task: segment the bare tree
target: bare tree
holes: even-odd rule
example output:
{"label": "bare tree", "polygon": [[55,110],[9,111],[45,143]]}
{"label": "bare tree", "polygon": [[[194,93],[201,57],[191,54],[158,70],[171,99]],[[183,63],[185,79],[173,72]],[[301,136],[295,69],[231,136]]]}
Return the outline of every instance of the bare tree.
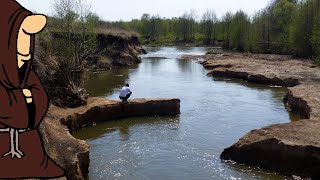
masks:
{"label": "bare tree", "polygon": [[[53,0],[52,4],[53,10],[54,20],[57,21],[56,27],[51,27],[50,31],[51,35],[49,41],[50,51],[50,55],[47,59],[51,58],[53,62],[54,66],[50,66],[48,69],[51,78],[46,80],[47,87],[52,102],[57,105],[63,107],[74,107],[85,103],[86,94],[83,88],[83,78],[82,78],[84,70],[82,65],[82,61],[87,56],[93,52],[93,50],[96,46],[95,39],[96,41],[96,34],[91,33],[88,24],[88,18],[92,15],[90,12],[91,5],[85,0]],[[92,44],[94,48],[90,48]]]}
{"label": "bare tree", "polygon": [[190,26],[191,36],[193,41],[195,38],[195,31],[196,33],[195,29],[195,26],[197,17],[197,13],[196,13],[195,9],[191,9],[188,14],[188,18]]}
{"label": "bare tree", "polygon": [[52,5],[53,9],[53,13],[55,17],[61,21],[60,26],[61,24],[61,28],[66,30],[67,31],[68,39],[68,45],[70,48],[71,38],[72,25],[75,20],[76,20],[75,7],[76,1],[74,0],[54,0]]}
{"label": "bare tree", "polygon": [[93,31],[95,27],[91,27],[90,23],[92,23],[88,21],[92,20],[93,15],[91,11],[91,4],[87,1],[89,0],[74,0],[75,2],[75,10],[78,17],[77,22],[78,20],[78,27],[75,28],[78,29],[72,33],[74,33],[79,34],[79,38],[75,42],[77,45],[74,46],[76,54],[77,62],[78,64],[80,60],[85,59],[87,58],[90,53],[91,55],[93,48],[92,50],[91,46],[96,43],[96,36],[94,35],[90,35],[91,31]]}
{"label": "bare tree", "polygon": [[223,18],[222,19],[223,27],[224,37],[223,35],[224,43],[224,47],[228,49],[230,48],[231,36],[231,23],[233,15],[229,12],[228,13],[227,12]]}
{"label": "bare tree", "polygon": [[91,11],[91,4],[89,4],[87,0],[75,0],[76,4],[75,5],[76,14],[77,13],[79,17],[79,21],[81,25],[81,30],[83,34],[85,33],[86,29],[86,27],[85,26],[87,17],[90,15]]}
{"label": "bare tree", "polygon": [[196,18],[196,14],[195,10],[190,10],[189,12],[185,12],[182,16],[179,17],[178,28],[178,34],[182,35],[184,41],[191,41],[195,39],[195,28]]}
{"label": "bare tree", "polygon": [[214,10],[207,10],[203,15],[201,21],[203,31],[205,36],[204,43],[207,44],[211,44],[213,38],[214,41],[215,39],[215,27],[214,27],[217,20],[216,14],[215,14]]}
{"label": "bare tree", "polygon": [[61,23],[60,31],[62,36],[66,35],[65,39],[67,39],[66,43],[68,46],[67,51],[69,51],[67,56],[69,61],[71,60],[70,64],[71,63],[79,64],[79,60],[86,59],[86,56],[92,52],[92,48],[89,48],[95,43],[96,37],[94,36],[89,36],[91,30],[92,32],[95,27],[91,27],[89,20],[91,20],[93,16],[91,12],[91,4],[86,0],[53,0],[53,14]]}

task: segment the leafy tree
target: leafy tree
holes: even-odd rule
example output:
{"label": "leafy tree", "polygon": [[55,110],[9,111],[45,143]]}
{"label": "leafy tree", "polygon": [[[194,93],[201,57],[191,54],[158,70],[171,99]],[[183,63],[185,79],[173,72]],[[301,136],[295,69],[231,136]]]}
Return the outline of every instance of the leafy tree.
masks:
{"label": "leafy tree", "polygon": [[293,27],[293,25],[294,17],[297,11],[297,7],[294,1],[284,0],[278,0],[276,4],[272,7],[271,12],[271,23],[272,38],[274,45],[274,49],[278,49],[281,50],[277,53],[288,53],[289,51],[289,36],[290,32]]}
{"label": "leafy tree", "polygon": [[292,35],[291,39],[292,43],[292,49],[294,49],[295,54],[299,56],[310,57],[312,57],[313,51],[313,47],[311,41],[312,37],[313,25],[313,20],[312,3],[310,0],[305,2],[301,2],[299,6],[299,10],[295,18]]}
{"label": "leafy tree", "polygon": [[196,14],[194,10],[190,10],[192,11],[186,12],[183,15],[179,17],[177,23],[176,34],[183,39],[184,42],[190,42],[194,40],[195,39],[196,19]]}
{"label": "leafy tree", "polygon": [[[222,40],[222,46],[227,49],[234,49],[238,51],[247,51],[255,53],[293,54],[297,56],[320,59],[320,0],[272,0],[268,6],[249,17],[245,12],[239,11],[234,14],[228,12],[218,20],[213,10],[207,10],[201,17],[199,22],[194,10],[187,11],[179,17],[175,17],[170,19],[161,17],[157,15],[143,14],[140,20],[133,20],[130,22],[121,22],[121,27],[118,23],[112,22],[111,25],[120,27],[123,29],[136,31],[145,37],[152,39],[156,42],[171,42],[179,40],[183,42],[198,42],[202,41],[205,44],[210,44],[218,39],[220,45]],[[72,20],[72,13],[65,18]]]}
{"label": "leafy tree", "polygon": [[233,17],[231,21],[231,27],[232,27],[231,31],[232,47],[233,47],[238,51],[242,51],[240,52],[247,50],[247,45],[249,38],[249,33],[248,29],[250,24],[248,15],[246,14],[242,11],[238,11]]}

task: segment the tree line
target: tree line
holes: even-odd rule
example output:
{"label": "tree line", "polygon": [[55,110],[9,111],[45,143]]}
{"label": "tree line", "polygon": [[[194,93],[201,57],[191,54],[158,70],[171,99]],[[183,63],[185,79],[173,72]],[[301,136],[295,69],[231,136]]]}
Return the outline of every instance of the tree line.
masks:
{"label": "tree line", "polygon": [[234,13],[227,12],[219,19],[213,10],[208,10],[200,16],[193,9],[184,13],[179,17],[171,18],[164,18],[158,15],[143,14],[140,19],[134,19],[129,22],[120,21],[116,22],[109,22],[101,20],[98,15],[91,11],[91,6],[88,0],[52,0],[53,16],[48,18],[48,27],[37,38],[35,60],[35,66],[49,93],[51,102],[62,107],[73,107],[85,103],[86,94],[83,88],[83,75],[84,71],[83,60],[90,59],[97,49],[97,34],[103,33],[136,32],[140,34],[143,43],[158,43],[162,45],[169,43],[199,43],[207,45],[220,45],[229,50],[235,50],[243,52],[262,53],[293,54],[300,57],[313,58],[320,63],[320,0],[273,0],[268,6],[251,16],[242,11]]}
{"label": "tree line", "polygon": [[251,16],[241,10],[235,13],[228,12],[219,19],[213,10],[208,10],[199,17],[194,10],[188,11],[183,14],[179,17],[171,18],[163,18],[158,15],[143,14],[141,19],[134,19],[129,22],[120,21],[114,22],[104,22],[106,25],[130,31],[134,31],[139,32],[144,43],[155,43],[164,44],[170,42],[180,42],[184,43],[193,42],[201,42],[206,45],[220,45],[227,49],[235,50],[243,52],[262,53],[291,54],[301,57],[320,59],[320,0],[273,0],[268,6]]}

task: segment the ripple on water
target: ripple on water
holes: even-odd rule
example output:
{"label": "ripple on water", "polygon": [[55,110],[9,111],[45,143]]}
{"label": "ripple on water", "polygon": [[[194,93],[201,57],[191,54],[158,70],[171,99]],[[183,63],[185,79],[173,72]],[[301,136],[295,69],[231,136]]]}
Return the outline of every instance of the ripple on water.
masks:
{"label": "ripple on water", "polygon": [[[283,179],[288,178],[278,174],[252,167],[221,161],[219,157],[224,148],[230,146],[242,136],[251,130],[272,124],[290,122],[290,117],[282,102],[282,98],[285,92],[283,88],[277,88],[252,84],[231,79],[225,80],[211,78],[206,76],[207,71],[193,61],[179,60],[180,54],[189,53],[205,54],[206,48],[186,48],[164,47],[147,49],[150,53],[142,57],[142,63],[135,68],[115,70],[114,75],[124,75],[123,77],[111,76],[112,80],[116,80],[117,85],[106,88],[110,74],[94,76],[90,83],[89,94],[98,96],[102,94],[112,99],[118,99],[118,91],[125,82],[129,82],[133,93],[132,98],[177,97],[181,98],[181,115],[177,117],[158,117],[132,118],[107,122],[92,128],[88,128],[76,133],[76,136],[87,140],[91,147],[90,152],[90,179],[194,179]],[[104,89],[100,88],[105,84]]]}

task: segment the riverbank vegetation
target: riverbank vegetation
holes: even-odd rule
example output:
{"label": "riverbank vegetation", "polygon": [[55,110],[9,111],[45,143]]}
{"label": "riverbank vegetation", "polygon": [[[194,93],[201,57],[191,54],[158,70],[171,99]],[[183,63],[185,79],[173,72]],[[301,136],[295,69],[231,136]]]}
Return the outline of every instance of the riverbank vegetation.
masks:
{"label": "riverbank vegetation", "polygon": [[288,54],[306,58],[312,58],[320,62],[320,0],[273,0],[267,7],[250,16],[243,11],[239,11],[235,13],[228,12],[219,19],[213,10],[208,10],[202,15],[197,15],[194,10],[189,11],[178,17],[169,19],[160,17],[159,15],[144,14],[140,19],[134,19],[129,22],[108,22],[109,26],[137,32],[140,34],[144,44],[159,45],[173,45],[186,44],[199,45],[222,46],[227,49],[243,52],[284,54]]}
{"label": "riverbank vegetation", "polygon": [[82,88],[83,82],[82,76],[84,71],[84,66],[82,66],[80,61],[86,58],[94,51],[96,42],[94,29],[97,27],[99,17],[90,12],[90,6],[83,1],[69,0],[56,0],[52,2],[54,15],[53,17],[48,17],[48,25],[44,32],[37,37],[37,50],[35,56],[35,66],[48,92],[51,103],[61,107],[74,107],[85,104],[87,96],[84,89]]}
{"label": "riverbank vegetation", "polygon": [[91,5],[85,0],[54,0],[52,4],[53,10],[53,16],[48,18],[47,29],[37,36],[35,58],[34,66],[42,80],[48,92],[51,103],[60,107],[77,107],[86,104],[88,97],[84,88],[84,73],[86,69],[94,70],[99,69],[110,69],[120,66],[124,66],[140,62],[138,55],[143,52],[138,40],[138,35],[129,31],[110,29],[104,26],[104,22],[100,20],[99,16],[91,11]]}
{"label": "riverbank vegetation", "polygon": [[242,52],[261,53],[287,54],[305,58],[311,58],[320,63],[320,0],[274,0],[265,8],[251,16],[242,11],[234,13],[227,12],[223,17],[218,17],[213,10],[207,10],[203,15],[197,15],[196,10],[191,10],[178,17],[169,19],[155,15],[145,14],[139,19],[134,19],[129,22],[107,22],[100,19],[98,15],[92,12],[89,3],[85,0],[53,0],[53,17],[48,17],[48,28],[37,37],[37,50],[35,54],[35,66],[48,91],[52,103],[61,107],[75,107],[85,104],[87,96],[83,86],[83,74],[86,67],[97,69],[108,69],[119,66],[124,66],[140,62],[137,54],[142,53],[143,49],[137,48],[140,38],[144,44],[155,45],[196,45],[221,46],[228,50],[234,50]]}

